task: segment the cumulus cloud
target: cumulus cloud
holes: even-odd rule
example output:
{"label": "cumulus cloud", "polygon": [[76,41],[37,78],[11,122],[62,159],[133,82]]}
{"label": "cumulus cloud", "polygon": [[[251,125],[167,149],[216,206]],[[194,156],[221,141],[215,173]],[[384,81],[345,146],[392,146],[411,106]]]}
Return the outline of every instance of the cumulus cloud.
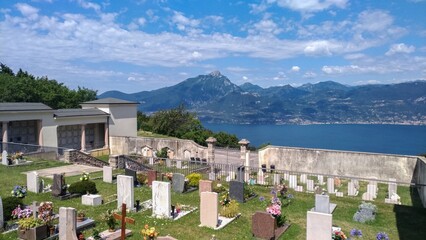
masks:
{"label": "cumulus cloud", "polygon": [[23,16],[29,19],[34,20],[38,18],[38,13],[39,9],[36,8],[24,3],[17,3],[15,6],[21,13]]}
{"label": "cumulus cloud", "polygon": [[99,12],[101,8],[100,5],[97,4],[92,2],[82,0],[78,0],[79,5],[83,8],[88,9],[92,9],[96,11],[97,12]]}
{"label": "cumulus cloud", "polygon": [[305,78],[311,79],[316,77],[318,75],[316,73],[312,71],[310,71],[306,72],[303,76]]}
{"label": "cumulus cloud", "polygon": [[288,8],[294,11],[305,12],[317,12],[322,11],[328,9],[332,7],[345,8],[347,4],[348,0],[276,0],[277,4],[282,7]]}
{"label": "cumulus cloud", "polygon": [[200,21],[198,20],[189,18],[184,16],[183,13],[175,11],[173,16],[172,18],[172,22],[176,25],[178,29],[182,31],[187,30],[188,26],[190,28],[194,28],[198,26],[200,23]]}
{"label": "cumulus cloud", "polygon": [[242,78],[243,80],[247,80],[250,79],[246,76],[243,76]]}
{"label": "cumulus cloud", "polygon": [[273,20],[268,18],[265,18],[260,21],[254,24],[254,30],[256,30],[251,32],[254,33],[252,32],[258,33],[263,33],[276,35],[282,32],[282,30]]}
{"label": "cumulus cloud", "polygon": [[292,66],[291,71],[294,72],[299,72],[300,71],[300,67],[298,66]]}
{"label": "cumulus cloud", "polygon": [[411,45],[409,46],[403,43],[397,43],[399,44],[395,44],[391,45],[390,49],[384,54],[388,56],[389,56],[400,53],[404,53],[408,54],[413,52],[415,51],[415,47]]}

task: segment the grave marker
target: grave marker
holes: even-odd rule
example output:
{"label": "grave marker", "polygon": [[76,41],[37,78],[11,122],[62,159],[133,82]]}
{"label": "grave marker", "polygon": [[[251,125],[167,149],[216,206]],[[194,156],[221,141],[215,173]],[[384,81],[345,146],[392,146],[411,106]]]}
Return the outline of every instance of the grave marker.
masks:
{"label": "grave marker", "polygon": [[264,174],[262,170],[260,168],[257,175],[257,183],[263,185],[264,185]]}
{"label": "grave marker", "polygon": [[176,162],[176,168],[181,169],[182,169],[182,161],[178,160]]}
{"label": "grave marker", "polygon": [[200,196],[202,192],[213,192],[213,182],[209,180],[200,180],[199,183],[199,190]]}
{"label": "grave marker", "polygon": [[7,166],[8,164],[7,155],[7,151],[5,150],[3,150],[2,155],[2,164]]}
{"label": "grave marker", "polygon": [[153,216],[157,218],[171,218],[171,184],[168,182],[153,181],[152,186],[152,202]]}
{"label": "grave marker", "polygon": [[289,187],[293,189],[295,189],[297,186],[297,175],[289,175]]}
{"label": "grave marker", "polygon": [[308,211],[307,214],[307,230],[306,239],[309,240],[330,240],[332,235],[332,214],[322,213],[318,212]]}
{"label": "grave marker", "polygon": [[217,227],[218,223],[218,194],[214,192],[201,192],[200,205],[200,222],[201,222],[200,226],[204,226],[208,227],[213,228]]}
{"label": "grave marker", "polygon": [[52,195],[52,196],[57,197],[62,196],[66,194],[65,182],[64,175],[62,174],[54,174],[53,177]]}
{"label": "grave marker", "polygon": [[356,196],[358,195],[358,191],[355,186],[355,183],[352,181],[351,180],[348,184],[348,196]]}
{"label": "grave marker", "polygon": [[308,179],[307,182],[307,191],[310,192],[314,192],[315,188],[314,190],[314,180],[312,180]]}
{"label": "grave marker", "polygon": [[59,210],[59,230],[60,228],[59,235],[59,240],[77,240],[76,231],[76,211],[74,208],[66,207],[60,207]]}
{"label": "grave marker", "polygon": [[329,194],[333,194],[335,193],[334,184],[334,179],[330,177],[328,177],[327,180],[327,191]]}
{"label": "grave marker", "polygon": [[306,185],[307,179],[307,175],[305,174],[301,174],[300,177],[300,181],[301,183],[305,183]]}
{"label": "grave marker", "polygon": [[89,194],[91,195],[85,194],[87,195],[82,195],[82,205],[97,206],[102,204],[102,196],[97,194]]}
{"label": "grave marker", "polygon": [[41,189],[40,191],[40,181],[38,173],[35,171],[31,171],[26,174],[27,176],[27,187],[28,191],[36,193],[39,193],[43,190]]}
{"label": "grave marker", "polygon": [[279,185],[280,183],[280,175],[276,173],[274,173],[273,176],[273,184],[275,185]]}
{"label": "grave marker", "polygon": [[147,174],[148,176],[147,175],[148,181],[148,185],[151,186],[152,186],[152,182],[155,181],[156,181],[157,176],[157,172],[154,170],[149,170]]}
{"label": "grave marker", "polygon": [[103,166],[103,182],[112,183],[113,181],[113,168],[109,166]]}
{"label": "grave marker", "polygon": [[138,185],[137,176],[137,172],[131,169],[125,168],[125,175],[128,176],[132,177],[133,179],[134,184],[135,186]]}
{"label": "grave marker", "polygon": [[237,181],[244,182],[245,168],[244,166],[239,166],[237,169]]}
{"label": "grave marker", "polygon": [[185,190],[185,176],[183,174],[179,173],[174,173],[172,179],[172,185],[173,191],[179,193],[183,193]]}
{"label": "grave marker", "polygon": [[327,214],[331,213],[330,210],[330,200],[328,195],[322,195],[316,194],[315,197],[315,206],[314,211],[316,212],[327,213]]}
{"label": "grave marker", "polygon": [[120,238],[121,240],[125,240],[126,236],[127,233],[128,235],[128,231],[126,234],[126,223],[133,224],[135,224],[135,220],[132,218],[130,218],[126,217],[126,205],[127,204],[123,203],[121,209],[122,209],[122,213],[121,215],[114,213],[114,218],[117,220],[121,221],[121,231]]}
{"label": "grave marker", "polygon": [[263,239],[275,239],[275,229],[277,228],[277,224],[274,217],[270,214],[266,212],[256,211],[254,215],[253,213],[252,220],[252,232],[255,237]]}
{"label": "grave marker", "polygon": [[230,188],[229,192],[230,194],[230,198],[242,203],[244,202],[244,183],[236,181],[230,181]]}
{"label": "grave marker", "polygon": [[119,175],[117,177],[117,208],[120,208],[122,205],[124,203],[131,208],[134,206],[134,182],[133,177],[129,176]]}
{"label": "grave marker", "polygon": [[318,175],[318,179],[319,185],[324,185],[324,179],[323,175]]}
{"label": "grave marker", "polygon": [[389,181],[392,181],[388,183],[388,193],[389,199],[393,194],[397,194],[397,188],[396,179],[392,178],[390,178]]}

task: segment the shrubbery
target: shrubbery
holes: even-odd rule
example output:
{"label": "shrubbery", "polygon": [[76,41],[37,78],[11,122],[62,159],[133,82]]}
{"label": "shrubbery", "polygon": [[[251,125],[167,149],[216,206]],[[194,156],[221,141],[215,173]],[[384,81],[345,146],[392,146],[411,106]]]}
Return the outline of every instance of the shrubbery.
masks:
{"label": "shrubbery", "polygon": [[188,185],[191,187],[197,187],[199,186],[199,182],[201,179],[201,174],[197,173],[192,173],[186,176],[186,178],[187,178],[189,182]]}
{"label": "shrubbery", "polygon": [[358,211],[354,214],[353,219],[355,221],[363,223],[368,222],[374,221],[376,216],[377,208],[375,204],[363,202],[358,208]]}
{"label": "shrubbery", "polygon": [[95,182],[89,180],[87,181],[81,181],[73,183],[72,183],[68,189],[68,191],[72,194],[78,193],[83,195],[87,193],[94,194],[95,194],[99,191],[97,191]]}
{"label": "shrubbery", "polygon": [[4,220],[7,221],[11,219],[12,219],[12,211],[19,205],[21,205],[21,209],[23,206],[23,202],[21,198],[11,197],[7,197],[2,200],[3,206],[4,216]]}

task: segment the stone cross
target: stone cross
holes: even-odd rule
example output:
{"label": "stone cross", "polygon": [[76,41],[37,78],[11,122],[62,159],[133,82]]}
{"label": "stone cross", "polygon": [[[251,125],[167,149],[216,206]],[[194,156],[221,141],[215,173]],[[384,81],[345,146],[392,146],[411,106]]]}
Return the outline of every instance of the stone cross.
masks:
{"label": "stone cross", "polygon": [[121,208],[122,213],[121,215],[114,213],[114,218],[117,220],[121,221],[121,240],[125,240],[126,236],[126,223],[133,224],[135,224],[135,220],[132,218],[130,218],[126,217],[126,205],[127,204],[123,203]]}
{"label": "stone cross", "polygon": [[76,211],[74,208],[66,207],[60,207],[59,210],[59,230],[60,228],[59,235],[59,240],[77,240],[76,231]]}

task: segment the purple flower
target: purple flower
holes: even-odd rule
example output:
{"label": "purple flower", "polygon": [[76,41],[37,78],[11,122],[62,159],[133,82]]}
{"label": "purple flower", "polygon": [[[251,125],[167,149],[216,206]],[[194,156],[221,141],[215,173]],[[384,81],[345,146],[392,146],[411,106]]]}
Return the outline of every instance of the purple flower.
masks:
{"label": "purple flower", "polygon": [[380,232],[376,235],[376,239],[379,240],[389,240],[389,239],[388,235],[384,232]]}
{"label": "purple flower", "polygon": [[264,201],[266,199],[262,196],[260,196],[259,199],[260,201]]}
{"label": "purple flower", "polygon": [[362,231],[358,229],[354,229],[356,228],[352,229],[350,232],[350,235],[354,237],[362,237]]}
{"label": "purple flower", "polygon": [[288,193],[287,198],[291,199],[295,197],[291,194],[289,194]]}

